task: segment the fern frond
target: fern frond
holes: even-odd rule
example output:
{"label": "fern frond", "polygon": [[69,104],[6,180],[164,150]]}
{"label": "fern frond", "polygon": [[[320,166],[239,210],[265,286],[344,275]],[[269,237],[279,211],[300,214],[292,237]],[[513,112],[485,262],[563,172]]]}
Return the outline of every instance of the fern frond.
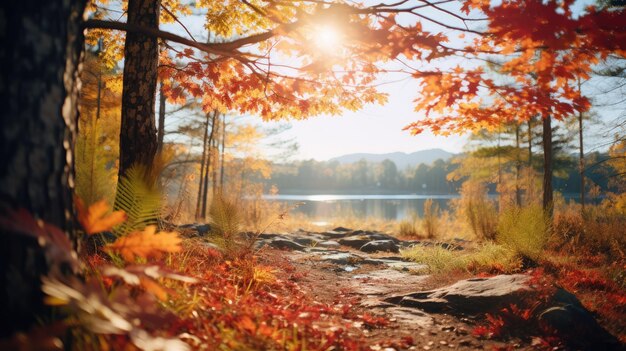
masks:
{"label": "fern frond", "polygon": [[118,236],[126,235],[134,231],[138,231],[149,225],[156,225],[158,220],[162,202],[162,192],[157,180],[156,182],[147,171],[145,166],[138,165],[134,165],[127,171],[125,176],[119,180],[118,184],[115,209],[124,211],[128,217],[127,221],[115,229],[114,234]]}
{"label": "fern frond", "polygon": [[211,220],[210,224],[212,233],[225,240],[231,240],[236,234],[240,232],[241,224],[241,220],[238,208],[232,202],[228,201],[222,196],[218,195],[212,202],[209,212],[209,215]]}

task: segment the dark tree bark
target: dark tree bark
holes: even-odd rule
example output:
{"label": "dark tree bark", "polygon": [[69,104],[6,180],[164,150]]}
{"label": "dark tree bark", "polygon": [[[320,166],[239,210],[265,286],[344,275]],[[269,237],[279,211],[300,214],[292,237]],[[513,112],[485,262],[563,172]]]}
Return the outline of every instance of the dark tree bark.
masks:
{"label": "dark tree bark", "polygon": [[[10,209],[24,208],[35,216],[64,230],[71,238],[73,218],[72,192],[74,185],[74,146],[77,124],[78,70],[83,48],[82,22],[85,0],[59,1],[24,0],[20,1],[4,1],[0,8],[0,106],[1,134],[0,141],[0,215],[5,216]],[[0,227],[0,336],[7,336],[18,330],[24,330],[35,324],[37,316],[46,311],[40,286],[40,277],[48,271],[41,247],[35,241]]]}
{"label": "dark tree bark", "polygon": [[157,142],[157,153],[161,152],[163,148],[163,144],[165,131],[164,126],[165,122],[166,108],[166,98],[164,92],[163,83],[161,82],[159,86],[159,117],[158,121]]}
{"label": "dark tree bark", "polygon": [[[121,120],[119,177],[122,177],[133,164],[141,164],[149,167],[152,163],[157,150],[157,144],[155,120],[155,104],[157,80],[158,50],[158,43],[157,38],[148,36],[135,32],[127,32],[124,51],[125,61],[124,65]],[[129,24],[149,28],[158,29],[159,20],[160,0],[129,0],[127,14]]]}
{"label": "dark tree bark", "polygon": [[550,218],[552,218],[553,208],[553,189],[552,185],[553,167],[553,155],[552,134],[551,117],[546,115],[543,119],[543,141],[544,163],[543,188],[543,208]]}

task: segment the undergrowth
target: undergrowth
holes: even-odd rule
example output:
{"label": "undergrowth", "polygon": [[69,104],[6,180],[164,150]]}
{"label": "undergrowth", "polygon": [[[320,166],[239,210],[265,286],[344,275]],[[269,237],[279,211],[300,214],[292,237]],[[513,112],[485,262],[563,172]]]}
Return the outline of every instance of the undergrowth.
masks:
{"label": "undergrowth", "polygon": [[475,249],[453,250],[436,245],[432,246],[424,246],[418,245],[408,249],[401,251],[401,255],[405,258],[418,263],[424,264],[427,266],[426,270],[430,273],[442,274],[454,271],[467,271],[476,273],[480,272],[501,273],[508,273],[517,271],[520,267],[520,261],[515,252],[507,247],[493,243],[487,242],[480,245]]}

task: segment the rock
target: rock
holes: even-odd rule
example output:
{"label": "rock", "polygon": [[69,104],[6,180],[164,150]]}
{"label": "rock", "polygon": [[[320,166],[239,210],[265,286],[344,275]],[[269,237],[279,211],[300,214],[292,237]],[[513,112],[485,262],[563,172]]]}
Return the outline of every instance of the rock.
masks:
{"label": "rock", "polygon": [[436,313],[448,313],[454,315],[470,315],[491,312],[518,300],[520,295],[529,291],[527,284],[529,276],[521,274],[514,275],[501,275],[489,278],[477,278],[462,280],[452,285],[430,291],[413,293],[409,295],[389,297],[386,301],[402,306],[418,308],[427,312]]}
{"label": "rock", "polygon": [[390,240],[375,240],[377,241],[372,241],[365,244],[360,248],[361,251],[369,253],[377,252],[381,251],[399,253],[399,246],[394,242]]}
{"label": "rock", "polygon": [[306,248],[305,247],[293,241],[281,238],[276,238],[268,242],[269,246],[279,249],[284,249],[302,251]]}
{"label": "rock", "polygon": [[211,228],[209,224],[200,224],[195,226],[195,229],[198,233],[198,235],[203,236],[207,235],[211,230]]}
{"label": "rock", "polygon": [[594,317],[581,303],[574,295],[560,287],[552,298],[551,303],[556,305],[542,311],[538,316],[538,320],[543,326],[556,331],[558,334],[570,336],[567,339],[569,346],[573,349],[588,349],[595,348],[605,350],[617,350],[621,347],[618,340],[599,325]]}
{"label": "rock", "polygon": [[329,231],[321,233],[326,239],[337,239],[346,237],[349,233],[349,232]]}
{"label": "rock", "polygon": [[180,231],[181,235],[185,237],[205,236],[209,233],[211,229],[209,224],[204,224],[192,223],[190,224],[186,224],[175,226],[172,225],[171,229]]}
{"label": "rock", "polygon": [[337,232],[349,232],[353,230],[343,227],[339,226],[341,227],[337,227],[332,230],[332,231]]}
{"label": "rock", "polygon": [[372,239],[366,236],[362,235],[360,236],[353,236],[347,237],[343,239],[338,240],[338,242],[342,245],[350,247],[355,249],[359,249],[364,245],[369,242],[373,240]]}
{"label": "rock", "polygon": [[321,256],[320,259],[322,261],[326,261],[334,264],[343,265],[350,265],[362,262],[363,258],[357,255],[352,254],[347,252],[334,252]]}
{"label": "rock", "polygon": [[368,231],[358,230],[349,234],[347,238],[354,237],[354,236],[359,237],[366,237],[370,239],[371,241],[378,240],[391,240],[399,244],[400,240],[388,234],[378,232]]}
{"label": "rock", "polygon": [[318,242],[316,246],[330,248],[337,248],[341,246],[337,241],[329,240],[326,241]]}
{"label": "rock", "polygon": [[306,233],[308,234],[293,236],[289,239],[296,242],[299,244],[307,246],[313,246],[317,245],[320,241],[325,241],[325,237],[321,235],[313,233]]}
{"label": "rock", "polygon": [[258,236],[259,239],[272,239],[279,236],[279,234],[265,233],[260,233]]}

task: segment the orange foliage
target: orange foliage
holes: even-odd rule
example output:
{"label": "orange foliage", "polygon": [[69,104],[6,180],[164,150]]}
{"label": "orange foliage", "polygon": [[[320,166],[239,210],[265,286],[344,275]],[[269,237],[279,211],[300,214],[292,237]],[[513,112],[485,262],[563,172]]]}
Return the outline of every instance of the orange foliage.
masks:
{"label": "orange foliage", "polygon": [[148,226],[142,231],[136,231],[118,239],[114,242],[106,246],[107,251],[120,254],[127,262],[133,262],[135,257],[148,258],[160,258],[163,253],[173,253],[182,251],[181,240],[176,232],[162,232],[156,233],[156,226]]}
{"label": "orange foliage", "polygon": [[114,211],[109,214],[110,208],[106,201],[102,200],[95,203],[86,208],[84,203],[81,198],[76,197],[75,202],[77,213],[77,219],[87,234],[95,234],[111,230],[115,226],[122,223],[127,219],[127,215],[122,211]]}

